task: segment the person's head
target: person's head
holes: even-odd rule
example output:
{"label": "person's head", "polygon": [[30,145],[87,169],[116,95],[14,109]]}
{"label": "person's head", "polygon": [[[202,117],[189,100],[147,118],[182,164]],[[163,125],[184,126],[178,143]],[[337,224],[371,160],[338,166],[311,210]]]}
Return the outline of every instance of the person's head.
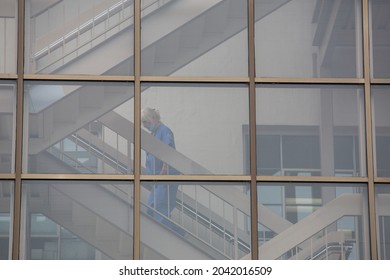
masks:
{"label": "person's head", "polygon": [[147,107],[143,109],[141,113],[141,117],[142,125],[147,129],[150,131],[154,131],[158,126],[160,123],[160,115],[158,111],[158,110],[151,108]]}

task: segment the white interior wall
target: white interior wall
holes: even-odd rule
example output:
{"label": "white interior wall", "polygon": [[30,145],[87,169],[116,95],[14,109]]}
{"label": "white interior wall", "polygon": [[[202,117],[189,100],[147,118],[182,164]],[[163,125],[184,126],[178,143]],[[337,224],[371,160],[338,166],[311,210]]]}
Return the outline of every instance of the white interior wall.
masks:
{"label": "white interior wall", "polygon": [[16,73],[16,56],[17,52],[16,41],[17,43],[16,36],[17,20],[14,15],[14,17],[10,17],[0,18],[0,73]]}
{"label": "white interior wall", "polygon": [[256,23],[255,27],[256,51],[256,64],[258,72],[257,75],[261,74],[270,77],[292,77],[296,76],[307,77],[311,77],[313,73],[312,53],[317,50],[311,45],[314,32],[312,22],[313,13],[316,1],[290,1]]}
{"label": "white interior wall", "polygon": [[390,113],[389,107],[390,101],[390,95],[388,91],[385,95],[384,93],[386,92],[382,92],[379,94],[374,94],[373,105],[374,103],[374,108],[375,108],[373,112],[375,115],[375,125],[378,127],[389,127]]}
{"label": "white interior wall", "polygon": [[[248,125],[249,106],[246,89],[240,90],[245,98],[233,95],[225,96],[205,92],[201,94],[195,89],[186,90],[187,94],[185,98],[180,88],[169,91],[169,95],[150,89],[143,96],[143,106],[159,107],[163,119],[173,130],[175,134],[177,149],[206,168],[213,170],[213,173],[231,173],[244,172],[244,163],[243,125]],[[256,55],[266,69],[273,69],[273,65],[291,59],[291,54],[298,56],[296,60],[301,70],[303,64],[309,76],[311,75],[312,63],[307,54],[313,47],[309,44],[302,49],[302,42],[310,42],[307,37],[312,35],[311,25],[307,25],[308,17],[312,17],[312,6],[308,7],[302,3],[293,1],[280,9],[291,9],[295,22],[305,31],[295,35],[288,27],[290,18],[283,17],[283,12],[276,10],[271,17],[266,17],[256,24],[257,35],[264,32],[268,33],[267,37],[274,39],[266,41],[257,38],[258,49]],[[222,75],[227,76],[237,76],[238,72],[243,76],[247,76],[247,29],[238,34],[177,71],[174,75],[185,76],[201,72],[206,76]],[[259,105],[261,123],[288,125],[301,124],[314,125],[319,123],[319,116],[318,111],[320,107],[318,95],[308,95],[302,100],[309,103],[311,109],[302,114],[301,105],[302,99],[298,99],[296,95],[289,97],[279,95],[274,91]],[[283,52],[282,45],[276,40],[284,40],[288,37],[295,51]],[[272,51],[278,53],[279,61],[270,60],[266,54]],[[282,111],[276,110],[268,104],[276,104],[281,104]],[[307,17],[302,17],[302,10],[307,10]],[[216,110],[222,118],[216,120]],[[285,69],[288,74],[295,69]],[[286,63],[291,68],[296,66]],[[217,61],[211,65],[209,61]],[[296,90],[298,95],[303,94]],[[280,76],[279,72],[274,76]],[[291,115],[297,116],[292,119]],[[201,128],[199,124],[203,124]]]}
{"label": "white interior wall", "polygon": [[174,133],[177,150],[198,163],[215,174],[239,174],[243,172],[243,143],[242,124],[248,124],[248,103],[247,90],[244,88],[214,88],[209,91],[202,88],[169,88],[167,93],[167,88],[150,88],[142,94],[142,106],[157,108],[160,112],[162,120],[165,124],[171,128]]}

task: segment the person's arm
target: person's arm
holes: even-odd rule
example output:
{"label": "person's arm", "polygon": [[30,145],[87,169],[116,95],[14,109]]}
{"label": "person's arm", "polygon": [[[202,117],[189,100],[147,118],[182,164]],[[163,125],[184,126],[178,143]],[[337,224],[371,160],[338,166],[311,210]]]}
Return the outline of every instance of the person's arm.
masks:
{"label": "person's arm", "polygon": [[168,165],[165,163],[163,163],[162,170],[161,168],[160,175],[162,175],[168,174]]}
{"label": "person's arm", "polygon": [[[163,135],[162,142],[163,142],[171,147],[175,149],[174,137],[172,132],[168,129],[167,130]],[[169,166],[169,165],[164,162],[160,172],[160,175],[163,175],[168,174]]]}

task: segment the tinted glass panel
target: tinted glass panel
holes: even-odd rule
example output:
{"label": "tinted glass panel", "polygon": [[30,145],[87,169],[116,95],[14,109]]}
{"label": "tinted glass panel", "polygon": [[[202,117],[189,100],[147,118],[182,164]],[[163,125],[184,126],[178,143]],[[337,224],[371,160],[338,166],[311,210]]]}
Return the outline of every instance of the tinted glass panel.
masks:
{"label": "tinted glass panel", "polygon": [[384,177],[390,177],[390,113],[389,109],[390,103],[390,86],[372,86],[372,102],[374,118],[375,148],[376,168],[375,168],[377,176]]}
{"label": "tinted glass panel", "polygon": [[303,0],[276,0],[272,1],[266,0],[255,0],[256,40],[256,72],[258,76],[275,77],[362,77],[362,56],[361,1],[347,0],[340,1],[332,0],[321,1]]}
{"label": "tinted glass panel", "polygon": [[244,126],[248,126],[248,92],[246,87],[238,85],[218,84],[208,84],[204,85],[198,84],[144,84],[141,103],[146,114],[143,119],[148,121],[152,118],[161,120],[151,127],[144,121],[141,139],[144,159],[142,163],[146,168],[143,172],[147,174],[161,174],[163,162],[170,166],[169,174],[244,174],[249,159],[244,159],[244,148],[248,143],[243,136]]}
{"label": "tinted glass panel", "polygon": [[257,133],[258,175],[316,176],[320,175],[327,176],[362,176],[366,175],[364,137],[364,102],[362,88],[353,86],[273,86],[262,85],[257,87]]}
{"label": "tinted glass panel", "polygon": [[1,0],[0,17],[0,73],[16,73],[16,68],[17,60],[16,58],[17,52],[17,0]]}
{"label": "tinted glass panel", "polygon": [[11,259],[12,223],[11,219],[12,215],[12,211],[11,209],[13,205],[13,182],[7,181],[0,181],[0,260],[6,260]]}
{"label": "tinted glass panel", "polygon": [[369,242],[368,214],[367,209],[367,191],[365,185],[343,184],[274,183],[270,184],[264,183],[258,186],[259,220],[258,228],[259,240],[259,253],[260,259],[302,260],[350,260],[369,259],[370,253],[368,248]]}
{"label": "tinted glass panel", "polygon": [[250,234],[250,197],[248,184],[219,183],[211,182],[188,183],[182,182],[143,182],[141,196],[142,209],[141,222],[141,245],[142,259],[240,259],[251,255]]}
{"label": "tinted glass panel", "polygon": [[14,139],[15,135],[15,124],[16,84],[11,82],[0,81],[0,173],[10,173],[14,171],[15,147]]}
{"label": "tinted glass panel", "polygon": [[385,184],[378,184],[375,189],[376,199],[376,208],[377,214],[376,212],[377,222],[377,230],[378,246],[379,258],[383,260],[390,260],[390,190],[389,185]]}
{"label": "tinted glass panel", "polygon": [[28,82],[25,86],[25,122],[28,127],[28,131],[26,139],[28,154],[23,160],[27,166],[27,172],[34,173],[97,173],[126,174],[132,172],[132,159],[131,154],[133,138],[133,108],[132,104],[133,92],[133,85],[129,83],[79,82]]}
{"label": "tinted glass panel", "polygon": [[149,4],[154,15],[142,17],[141,44],[142,48],[141,61],[142,74],[166,76],[174,75],[189,76],[193,75],[202,76],[247,76],[247,0],[209,0],[205,1],[193,0],[185,1],[140,1],[146,6],[151,2],[158,2],[158,5]]}
{"label": "tinted glass panel", "polygon": [[373,73],[374,78],[390,78],[390,25],[389,21],[390,13],[390,2],[381,0],[371,0],[370,10],[371,34],[371,42]]}
{"label": "tinted glass panel", "polygon": [[27,238],[23,244],[28,244],[22,250],[24,259],[132,259],[133,235],[133,201],[129,199],[133,196],[133,188],[131,184],[126,183],[102,181],[97,182],[91,181],[84,181],[80,182],[72,181],[63,182],[57,181],[23,181],[23,195],[27,202],[21,211],[25,216],[27,232],[23,234]]}
{"label": "tinted glass panel", "polygon": [[43,0],[26,0],[26,7],[26,50],[25,69],[26,73],[61,74],[129,75],[133,72],[134,5],[134,0],[123,1],[115,0],[106,1],[102,0],[85,0],[81,1],[69,0],[57,1]]}

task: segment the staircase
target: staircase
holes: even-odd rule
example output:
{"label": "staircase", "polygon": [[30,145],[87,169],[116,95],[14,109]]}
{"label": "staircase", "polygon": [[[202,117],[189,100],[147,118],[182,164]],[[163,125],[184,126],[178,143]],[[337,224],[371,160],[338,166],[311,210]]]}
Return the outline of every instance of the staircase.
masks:
{"label": "staircase", "polygon": [[[243,30],[247,27],[247,7],[241,1],[225,0],[200,0],[189,9],[188,4],[182,1],[172,0],[154,0],[152,1],[142,1],[142,63],[143,75],[169,75]],[[44,38],[34,42],[33,52],[31,59],[29,73],[58,74],[91,73],[92,68],[95,75],[122,75],[129,72],[129,68],[133,61],[133,48],[130,43],[133,32],[133,1],[127,0],[122,0],[111,6],[107,6],[99,15],[87,18],[84,14],[79,17],[85,18],[83,23],[77,27],[71,25],[67,30],[62,30],[61,34],[67,35],[57,37],[50,33]],[[255,13],[258,20],[290,1],[288,0],[273,0]],[[116,46],[127,46],[121,49]],[[52,38],[51,42],[47,37]]]}
{"label": "staircase", "polygon": [[[30,213],[41,213],[87,242],[110,258],[117,259],[131,259],[132,253],[132,239],[133,229],[132,225],[133,215],[133,199],[132,188],[127,185],[99,182],[63,184],[40,183],[36,186],[31,187],[28,197]],[[146,205],[142,204],[141,218],[142,246],[146,258],[149,251],[160,252],[159,258],[208,259],[227,259],[228,255],[198,238],[189,231],[186,236],[181,237],[156,221],[146,214]],[[59,161],[56,157],[46,153],[46,157],[42,155],[38,159],[52,168],[62,170],[71,168],[67,163]],[[193,217],[183,212],[180,219],[185,219],[187,223],[199,223],[199,215]],[[180,244],[180,250],[170,250],[170,244]],[[146,202],[148,193],[143,191],[141,201]],[[172,222],[177,223],[179,218],[176,214]],[[187,201],[192,198],[186,197]],[[185,212],[190,212],[187,208]]]}
{"label": "staircase", "polygon": [[[142,24],[145,34],[153,34],[152,38],[143,38],[144,46],[142,50],[143,69],[154,69],[152,74],[168,75],[197,58],[204,53],[246,28],[246,7],[241,2],[232,0],[214,1],[207,1],[198,1],[197,9],[192,9],[182,17],[171,17],[170,12],[184,10],[186,4],[181,1],[153,1],[143,8],[147,14],[153,12],[153,17],[145,17]],[[92,86],[65,86],[63,97],[58,99],[55,103],[38,112],[30,111],[29,130],[30,139],[29,154],[36,154],[70,135],[85,125],[111,111],[133,97],[133,92],[108,85],[99,89]],[[129,62],[131,52],[125,51],[126,55],[122,56],[120,51],[115,49],[114,55],[108,56],[108,61],[99,60],[107,58],[106,47],[111,49],[124,44],[117,42],[126,33],[124,29],[118,29],[114,37],[103,41],[81,55],[69,60],[64,60],[65,52],[61,51],[61,65],[44,73],[61,74],[71,73],[75,63],[82,65],[91,69],[105,68],[99,71],[95,74],[112,74]],[[78,34],[82,31],[75,32],[72,30],[89,30],[95,26],[104,19],[106,20],[128,8],[132,1],[124,0],[104,10],[104,16],[97,16],[85,22],[93,22],[89,24],[84,23],[75,29],[69,30],[70,34]],[[38,60],[50,57],[51,53],[60,48],[64,49],[68,41],[73,35],[67,35],[58,39],[34,54],[33,60]],[[258,20],[289,1],[279,1],[271,2],[262,12],[257,12]],[[166,54],[160,53],[169,42],[169,51],[173,52],[169,58]],[[220,22],[223,15],[227,24],[215,24],[216,13]],[[199,43],[190,48],[187,43],[189,37]],[[169,28],[156,25],[156,21],[162,21],[167,24]],[[43,73],[40,69],[33,69],[34,73]],[[198,31],[202,30],[197,36],[190,32]],[[35,103],[32,96],[29,103]],[[38,41],[35,45],[43,45]],[[149,28],[154,32],[148,32]],[[172,41],[178,43],[172,45]],[[90,38],[89,43],[94,38]],[[32,63],[36,65],[41,63]]]}

